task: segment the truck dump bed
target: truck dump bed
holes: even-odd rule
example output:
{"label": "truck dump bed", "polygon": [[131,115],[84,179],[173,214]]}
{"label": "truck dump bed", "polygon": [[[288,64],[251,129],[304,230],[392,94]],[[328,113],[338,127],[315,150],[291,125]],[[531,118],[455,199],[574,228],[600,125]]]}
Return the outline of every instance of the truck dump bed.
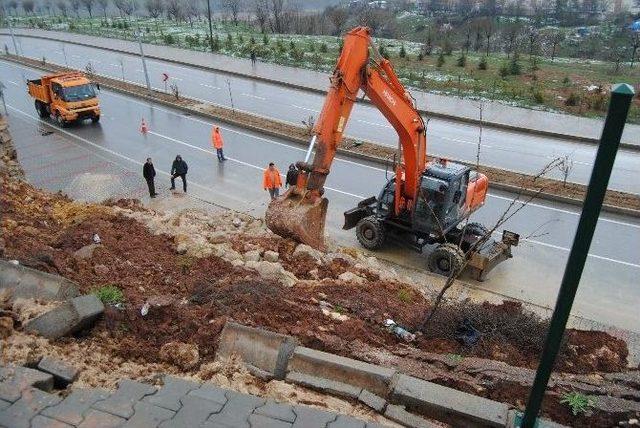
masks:
{"label": "truck dump bed", "polygon": [[42,79],[28,80],[28,91],[30,96],[44,103],[48,103],[51,101],[49,92],[47,87],[42,84]]}

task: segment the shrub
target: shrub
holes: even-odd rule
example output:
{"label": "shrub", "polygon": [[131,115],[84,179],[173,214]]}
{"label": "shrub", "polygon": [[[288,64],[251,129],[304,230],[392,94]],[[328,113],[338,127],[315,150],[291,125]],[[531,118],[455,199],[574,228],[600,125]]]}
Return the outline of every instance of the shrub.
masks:
{"label": "shrub", "polygon": [[460,67],[465,67],[466,63],[466,57],[463,53],[457,60],[457,66]]}
{"label": "shrub", "polygon": [[565,105],[570,106],[577,106],[580,102],[580,96],[575,92],[571,92],[565,101]]}
{"label": "shrub", "polygon": [[292,40],[290,40],[289,45],[290,50],[295,50],[296,48],[295,42]]}
{"label": "shrub", "polygon": [[172,34],[167,34],[163,36],[164,43],[168,45],[171,45],[175,43],[175,40]]}
{"label": "shrub", "polygon": [[512,59],[509,64],[509,74],[512,75],[520,75],[522,71],[518,56],[519,55],[514,55]]}
{"label": "shrub", "polygon": [[537,89],[533,91],[532,96],[533,101],[539,104],[544,104],[545,99],[544,96],[543,92],[538,89]]}
{"label": "shrub", "polygon": [[507,64],[503,63],[500,68],[499,70],[499,74],[503,79],[507,77],[509,74],[509,67]]}
{"label": "shrub", "polygon": [[411,302],[412,298],[411,291],[406,288],[400,288],[398,291],[398,299],[404,303],[408,303]]}
{"label": "shrub", "polygon": [[221,47],[219,36],[216,34],[213,39],[212,46],[213,50],[215,51],[219,51]]}
{"label": "shrub", "polygon": [[571,83],[571,81],[569,77],[567,76],[565,76],[562,81],[563,85],[565,86],[569,86]]}
{"label": "shrub", "polygon": [[566,404],[571,410],[573,415],[576,416],[583,413],[586,413],[589,409],[594,404],[592,399],[585,395],[577,392],[572,392],[570,393],[563,393],[561,397],[560,404]]}
{"label": "shrub", "polygon": [[255,45],[256,43],[256,41],[254,37],[252,36],[251,35],[249,42],[251,45]]}
{"label": "shrub", "polygon": [[328,47],[326,43],[322,43],[319,48],[320,52],[325,53],[329,52],[328,51]]}
{"label": "shrub", "polygon": [[124,296],[122,290],[114,284],[108,284],[92,291],[93,295],[94,294],[106,305],[113,305],[124,302]]}
{"label": "shrub", "polygon": [[243,34],[238,34],[237,36],[238,42],[242,44],[243,42],[244,44],[244,39],[242,35]]}
{"label": "shrub", "polygon": [[386,59],[390,58],[385,48],[381,45],[379,48],[379,52],[382,57]]}
{"label": "shrub", "polygon": [[488,66],[487,65],[487,58],[484,56],[483,56],[478,64],[478,69],[481,70],[487,70]]}
{"label": "shrub", "polygon": [[437,59],[437,63],[436,64],[437,68],[443,67],[442,66],[445,64],[445,60],[444,53],[441,51]]}
{"label": "shrub", "polygon": [[399,53],[399,57],[401,58],[405,58],[407,54],[404,45],[401,45],[401,47]]}
{"label": "shrub", "polygon": [[269,44],[269,40],[266,34],[263,34],[263,38],[262,40],[264,45],[268,45]]}
{"label": "shrub", "polygon": [[233,47],[233,39],[231,34],[229,33],[228,32],[225,44],[226,49],[231,50]]}
{"label": "shrub", "polygon": [[418,57],[417,55],[417,60],[420,61],[422,61],[424,59],[424,55],[423,52],[419,52]]}

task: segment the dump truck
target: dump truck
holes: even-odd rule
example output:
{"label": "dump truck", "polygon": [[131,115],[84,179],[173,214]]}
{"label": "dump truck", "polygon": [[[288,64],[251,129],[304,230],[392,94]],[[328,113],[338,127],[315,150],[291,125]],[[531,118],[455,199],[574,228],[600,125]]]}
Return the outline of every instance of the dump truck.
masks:
{"label": "dump truck", "polygon": [[[398,133],[398,151],[392,176],[378,194],[362,201],[344,213],[344,229],[356,228],[357,241],[368,250],[378,250],[391,240],[420,252],[427,246],[434,246],[427,258],[427,265],[430,270],[449,277],[458,275],[465,268],[471,269],[474,277],[481,281],[500,262],[512,257],[511,247],[518,245],[519,235],[505,230],[500,241],[493,240],[492,235],[496,231],[469,220],[471,215],[485,204],[489,182],[485,175],[462,163],[427,157],[426,127],[412,97],[399,80],[389,61],[382,56],[374,45],[368,27],[358,27],[346,34],[340,57],[330,81],[330,86],[304,161],[297,162],[298,174],[297,184],[269,205],[265,217],[266,224],[274,233],[297,240],[315,248],[323,248],[328,199],[324,195],[324,185],[360,90],[364,93]],[[313,161],[309,162],[313,146],[317,147]]]}
{"label": "dump truck", "polygon": [[59,125],[63,127],[70,123],[91,119],[94,124],[100,120],[100,108],[94,85],[82,72],[64,72],[42,76],[40,79],[29,80],[27,83],[29,95],[35,99],[35,108],[41,118],[51,117],[56,120]]}

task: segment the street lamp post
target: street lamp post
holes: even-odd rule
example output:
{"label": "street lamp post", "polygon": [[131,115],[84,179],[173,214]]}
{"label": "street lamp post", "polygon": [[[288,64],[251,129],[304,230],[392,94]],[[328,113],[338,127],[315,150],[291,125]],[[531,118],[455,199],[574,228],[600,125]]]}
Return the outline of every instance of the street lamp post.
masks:
{"label": "street lamp post", "polygon": [[9,27],[12,40],[14,48],[15,54],[17,56],[21,55],[19,53],[17,44],[13,28],[13,25],[11,21],[9,19]]}
{"label": "street lamp post", "polygon": [[151,91],[151,87],[149,78],[148,71],[144,54],[142,42],[143,31],[139,29],[136,33],[137,38],[139,45],[140,54],[142,62],[144,74],[145,74],[145,78],[147,89],[150,93]]}
{"label": "street lamp post", "polygon": [[211,8],[210,4],[210,0],[207,0],[207,11],[209,27],[210,38],[209,39],[211,52],[214,52],[213,40],[212,27]]}

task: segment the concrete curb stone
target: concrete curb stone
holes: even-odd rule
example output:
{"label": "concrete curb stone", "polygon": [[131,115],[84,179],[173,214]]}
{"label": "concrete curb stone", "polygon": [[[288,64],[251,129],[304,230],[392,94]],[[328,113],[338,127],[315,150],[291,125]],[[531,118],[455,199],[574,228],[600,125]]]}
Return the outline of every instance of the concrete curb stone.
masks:
{"label": "concrete curb stone", "polygon": [[38,364],[37,369],[43,372],[51,374],[54,379],[54,383],[63,388],[75,381],[79,374],[79,370],[66,362],[48,356],[44,356]]}
{"label": "concrete curb stone", "polygon": [[89,327],[104,311],[104,306],[97,296],[90,294],[77,297],[63,303],[47,312],[28,322],[25,326],[26,331],[38,334],[49,339],[56,339],[82,330]]}
{"label": "concrete curb stone", "polygon": [[73,282],[61,276],[43,272],[20,265],[16,265],[5,260],[0,260],[0,289],[10,289],[12,298],[33,298],[45,301],[60,301],[75,297],[79,295],[78,286]]}
{"label": "concrete curb stone", "polygon": [[440,428],[440,426],[430,422],[420,417],[405,410],[405,407],[396,405],[389,404],[386,408],[384,415],[387,418],[404,426],[412,428]]}
{"label": "concrete curb stone", "polygon": [[302,386],[321,391],[328,394],[353,399],[357,399],[361,393],[362,389],[347,383],[332,380],[320,377],[312,376],[292,371],[287,374],[285,380],[288,382],[297,384]]}
{"label": "concrete curb stone", "polygon": [[379,413],[383,413],[387,405],[387,401],[383,398],[376,395],[365,389],[362,389],[359,396],[357,397],[360,402],[371,408]]}

